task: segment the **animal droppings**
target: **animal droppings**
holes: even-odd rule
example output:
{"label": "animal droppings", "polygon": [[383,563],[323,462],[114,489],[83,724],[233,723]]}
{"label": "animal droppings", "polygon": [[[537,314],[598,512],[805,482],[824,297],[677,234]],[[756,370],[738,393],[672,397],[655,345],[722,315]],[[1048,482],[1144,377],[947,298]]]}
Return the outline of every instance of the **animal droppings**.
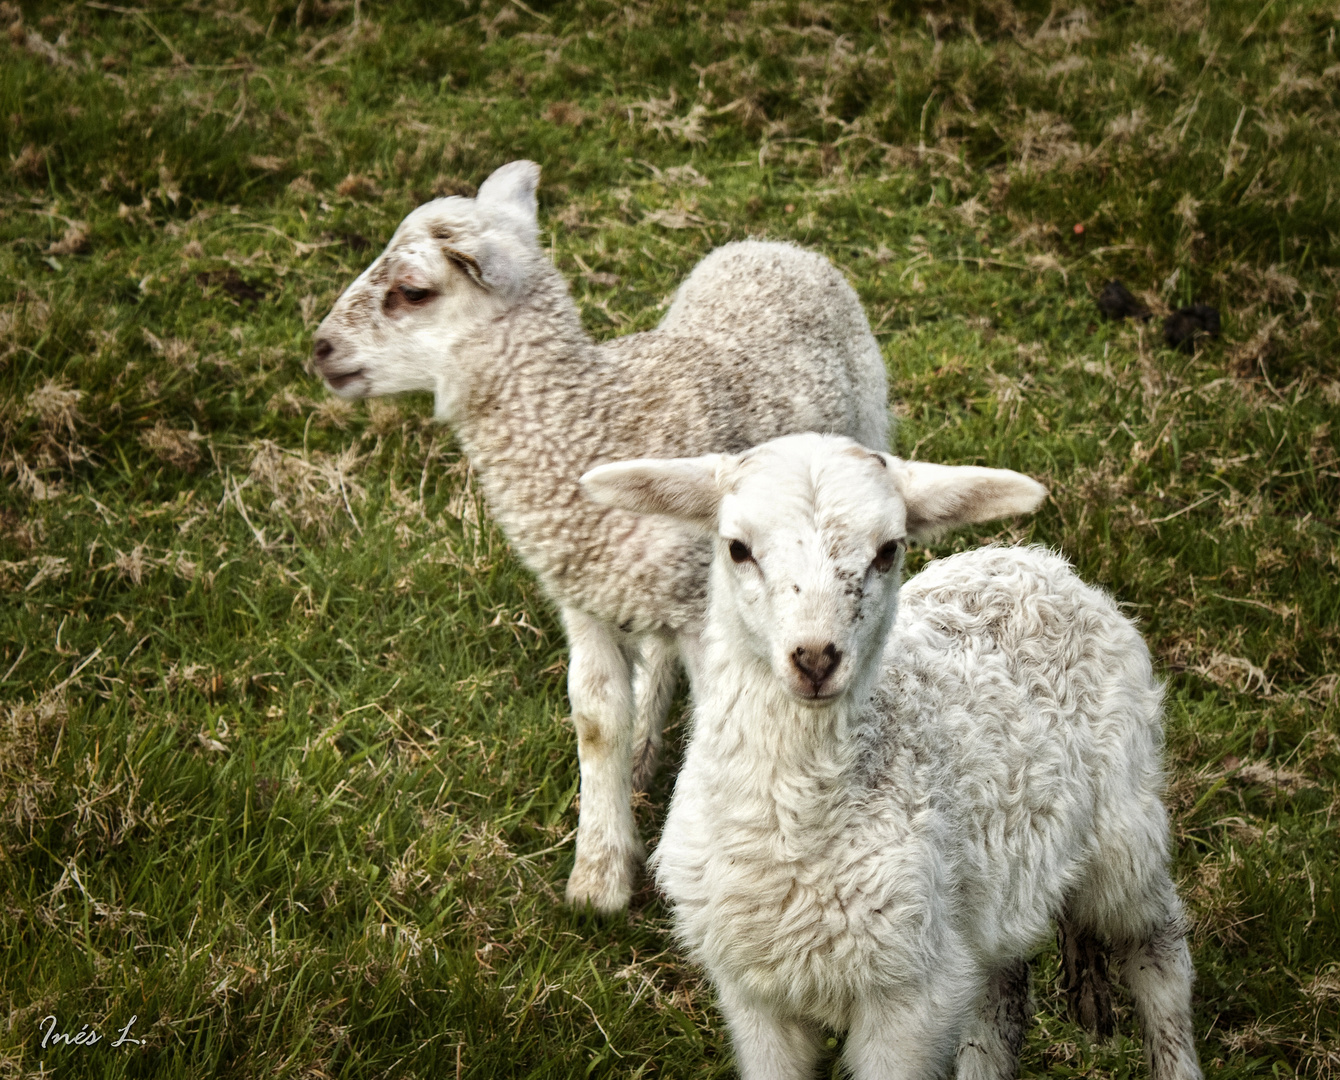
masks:
{"label": "animal droppings", "polygon": [[263,299],[269,290],[262,283],[246,281],[235,269],[201,272],[195,275],[196,282],[203,292],[207,294],[214,288],[220,289],[229,296],[234,303],[256,303]]}
{"label": "animal droppings", "polygon": [[1217,337],[1220,333],[1220,314],[1216,308],[1203,304],[1194,304],[1178,310],[1165,318],[1163,326],[1163,337],[1168,347],[1193,352],[1197,340],[1206,337]]}
{"label": "animal droppings", "polygon": [[1097,306],[1108,319],[1118,321],[1128,317],[1147,320],[1151,314],[1119,280],[1113,279],[1106,284],[1097,299]]}

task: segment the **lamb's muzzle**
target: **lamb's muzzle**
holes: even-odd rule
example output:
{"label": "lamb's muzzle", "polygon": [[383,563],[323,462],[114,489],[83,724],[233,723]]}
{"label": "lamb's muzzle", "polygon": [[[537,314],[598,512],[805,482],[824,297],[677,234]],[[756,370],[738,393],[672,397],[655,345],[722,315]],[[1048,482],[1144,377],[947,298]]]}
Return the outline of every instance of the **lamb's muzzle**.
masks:
{"label": "lamb's muzzle", "polygon": [[812,689],[812,698],[816,700],[824,700],[832,695],[823,692],[823,684],[838,665],[842,655],[831,641],[823,645],[812,643],[798,645],[792,650],[790,658],[792,664],[808,682]]}
{"label": "lamb's muzzle", "polygon": [[345,397],[364,396],[360,391],[366,392],[365,369],[361,366],[349,368],[346,364],[342,365],[336,354],[336,345],[328,338],[322,337],[315,342],[313,352],[313,365],[333,391]]}

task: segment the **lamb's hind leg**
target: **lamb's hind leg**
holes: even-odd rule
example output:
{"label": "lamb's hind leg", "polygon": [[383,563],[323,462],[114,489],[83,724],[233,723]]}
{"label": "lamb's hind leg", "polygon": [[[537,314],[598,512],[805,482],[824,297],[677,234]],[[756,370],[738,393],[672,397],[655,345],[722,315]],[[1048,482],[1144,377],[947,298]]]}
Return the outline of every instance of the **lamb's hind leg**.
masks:
{"label": "lamb's hind leg", "polygon": [[632,785],[634,791],[646,791],[654,778],[659,763],[663,727],[678,681],[678,650],[671,638],[649,633],[639,641],[639,651],[634,674],[634,715],[632,769]]}
{"label": "lamb's hind leg", "polygon": [[1029,963],[1023,959],[1001,966],[990,978],[963,1035],[958,1049],[956,1073],[958,1080],[1012,1080],[1017,1075],[1018,1061],[1028,1025],[1033,1015]]}
{"label": "lamb's hind leg", "polygon": [[631,810],[631,762],[633,710],[631,665],[617,632],[576,609],[566,608],[562,613],[570,647],[569,694],[578,741],[581,798],[575,864],[567,886],[567,900],[574,905],[588,904],[604,914],[627,906],[642,849]]}
{"label": "lamb's hind leg", "polygon": [[1071,919],[1068,913],[1064,913],[1057,919],[1058,937],[1061,965],[1061,981],[1071,1019],[1086,1029],[1092,1038],[1103,1039],[1110,1037],[1115,1031],[1111,986],[1108,976],[1108,949],[1099,936],[1082,924]]}
{"label": "lamb's hind leg", "polygon": [[1191,996],[1194,973],[1186,940],[1186,925],[1182,907],[1166,865],[1161,812],[1148,832],[1132,837],[1106,836],[1104,845],[1105,857],[1094,864],[1088,882],[1069,899],[1066,917],[1075,933],[1109,940],[1119,977],[1131,993],[1139,1019],[1151,1080],[1199,1080],[1201,1075],[1193,1034]]}
{"label": "lamb's hind leg", "polygon": [[1130,991],[1139,1017],[1151,1080],[1199,1080],[1201,1073],[1195,1046],[1192,1021],[1191,994],[1194,973],[1186,940],[1185,920],[1177,904],[1149,933],[1117,946],[1115,951],[1120,963],[1121,980]]}

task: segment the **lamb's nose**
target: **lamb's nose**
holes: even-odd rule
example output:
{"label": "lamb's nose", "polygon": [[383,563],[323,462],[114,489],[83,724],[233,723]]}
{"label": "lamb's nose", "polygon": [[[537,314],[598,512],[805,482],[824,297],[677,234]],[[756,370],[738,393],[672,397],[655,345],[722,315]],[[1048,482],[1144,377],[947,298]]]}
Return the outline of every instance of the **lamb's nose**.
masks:
{"label": "lamb's nose", "polygon": [[822,645],[809,643],[797,646],[791,655],[791,662],[811,683],[816,691],[837,666],[841,659],[841,654],[834,644],[830,642]]}
{"label": "lamb's nose", "polygon": [[320,338],[314,343],[313,355],[315,362],[319,365],[328,359],[334,351],[334,344],[327,338]]}

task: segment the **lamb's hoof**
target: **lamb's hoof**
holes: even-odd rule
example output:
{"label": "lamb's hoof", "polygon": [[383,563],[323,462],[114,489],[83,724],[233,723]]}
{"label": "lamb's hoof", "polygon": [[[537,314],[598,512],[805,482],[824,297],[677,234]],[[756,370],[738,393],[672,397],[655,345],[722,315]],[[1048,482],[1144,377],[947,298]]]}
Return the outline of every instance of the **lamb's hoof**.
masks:
{"label": "lamb's hoof", "polygon": [[648,792],[656,774],[659,763],[660,746],[647,739],[634,748],[632,763],[632,789],[637,792]]}
{"label": "lamb's hoof", "polygon": [[632,894],[637,858],[608,850],[591,857],[580,854],[567,884],[566,901],[574,907],[589,907],[601,915],[614,914],[627,908]]}

